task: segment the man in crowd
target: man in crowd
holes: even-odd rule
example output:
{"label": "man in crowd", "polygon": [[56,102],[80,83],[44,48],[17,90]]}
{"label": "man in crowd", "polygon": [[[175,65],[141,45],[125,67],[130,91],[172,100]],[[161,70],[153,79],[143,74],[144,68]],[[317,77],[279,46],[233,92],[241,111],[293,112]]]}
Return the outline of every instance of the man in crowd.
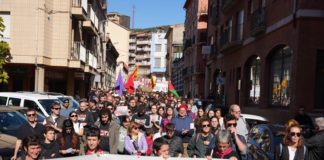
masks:
{"label": "man in crowd", "polygon": [[96,124],[95,124],[100,130],[101,141],[100,142],[100,149],[101,149],[112,154],[117,154],[118,141],[119,137],[119,128],[118,124],[114,121],[112,121],[112,115],[110,110],[106,108],[105,108],[101,110],[99,114],[100,121],[96,122]]}
{"label": "man in crowd", "polygon": [[130,98],[128,106],[132,113],[132,114],[136,114],[137,112],[136,102],[135,98],[131,97],[131,100]]}
{"label": "man in crowd", "polygon": [[247,123],[243,117],[241,115],[241,110],[239,105],[235,104],[231,105],[229,110],[231,115],[235,116],[237,121],[237,133],[240,135],[244,136],[244,137],[246,140],[248,135],[249,129],[249,127]]}
{"label": "man in crowd", "polygon": [[179,136],[182,140],[183,145],[184,149],[184,156],[187,157],[187,147],[189,142],[193,135],[194,131],[194,125],[193,121],[191,117],[187,115],[187,106],[185,105],[181,105],[178,109],[178,116],[174,117],[171,122],[176,125],[175,126],[176,130],[175,131],[175,135]]}
{"label": "man in crowd", "polygon": [[157,138],[153,143],[153,152],[155,156],[158,156],[163,158],[164,159],[168,159],[169,157],[169,149],[170,145],[163,139],[161,138]]}
{"label": "man in crowd", "polygon": [[48,125],[54,128],[56,132],[62,132],[63,122],[66,118],[67,117],[61,116],[60,115],[61,106],[60,103],[53,103],[51,106],[51,115],[45,119],[43,123],[44,125]]}
{"label": "man in crowd", "polygon": [[95,122],[99,119],[98,118],[99,111],[96,105],[97,103],[94,99],[90,99],[89,102],[89,110],[92,114],[92,116]]}
{"label": "man in crowd", "polygon": [[177,136],[175,136],[175,125],[173,123],[169,123],[165,126],[166,132],[166,136],[165,134],[162,138],[170,145],[169,150],[169,155],[172,157],[181,157],[183,155],[184,151],[181,138]]}
{"label": "man in crowd", "polygon": [[70,107],[69,99],[65,99],[63,102],[63,106],[60,111],[60,115],[64,117],[68,117],[70,112],[75,110],[76,109],[72,107],[72,104]]}
{"label": "man in crowd", "polygon": [[305,144],[308,149],[308,159],[311,160],[323,160],[324,158],[324,117],[319,117],[315,119],[315,123],[317,131],[316,135],[306,140],[305,139]]}
{"label": "man in crowd", "polygon": [[151,128],[152,126],[150,119],[150,116],[149,116],[145,114],[146,106],[145,104],[140,104],[137,109],[138,111],[136,115],[135,113],[132,117],[132,121],[139,123],[141,125],[140,128],[143,132],[144,131],[148,128]]}
{"label": "man in crowd", "polygon": [[23,140],[27,137],[33,136],[37,136],[39,138],[43,139],[43,134],[45,131],[45,127],[41,124],[37,123],[36,118],[36,112],[34,109],[30,108],[31,109],[28,109],[26,113],[27,119],[27,123],[20,126],[20,127],[18,130],[19,132],[17,136],[17,140],[15,146],[14,154],[11,160],[16,160],[17,158],[18,152]]}
{"label": "man in crowd", "polygon": [[84,126],[88,125],[90,126],[94,124],[94,120],[92,114],[88,109],[88,103],[86,99],[81,99],[79,105],[79,109],[75,112],[78,114],[78,118],[79,120],[81,125]]}

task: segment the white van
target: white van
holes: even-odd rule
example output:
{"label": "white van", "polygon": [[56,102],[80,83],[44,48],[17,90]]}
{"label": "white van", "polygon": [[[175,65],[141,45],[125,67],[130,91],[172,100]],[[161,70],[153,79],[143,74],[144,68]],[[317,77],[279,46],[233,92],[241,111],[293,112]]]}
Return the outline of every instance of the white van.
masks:
{"label": "white van", "polygon": [[30,108],[34,108],[34,109],[43,114],[47,117],[50,115],[51,111],[50,107],[54,102],[59,103],[61,104],[59,100],[57,98],[45,95],[29,92],[21,92],[23,93],[15,92],[0,92],[0,105],[11,106],[18,106]]}

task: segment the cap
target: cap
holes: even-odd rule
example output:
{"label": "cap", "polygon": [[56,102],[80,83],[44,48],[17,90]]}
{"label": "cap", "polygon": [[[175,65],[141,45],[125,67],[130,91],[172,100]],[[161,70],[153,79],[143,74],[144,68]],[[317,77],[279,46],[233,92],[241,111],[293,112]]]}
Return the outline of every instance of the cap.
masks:
{"label": "cap", "polygon": [[180,105],[178,108],[178,110],[182,109],[182,108],[186,110],[187,112],[188,106],[186,105]]}
{"label": "cap", "polygon": [[65,103],[69,103],[69,99],[64,99],[63,103],[64,102]]}

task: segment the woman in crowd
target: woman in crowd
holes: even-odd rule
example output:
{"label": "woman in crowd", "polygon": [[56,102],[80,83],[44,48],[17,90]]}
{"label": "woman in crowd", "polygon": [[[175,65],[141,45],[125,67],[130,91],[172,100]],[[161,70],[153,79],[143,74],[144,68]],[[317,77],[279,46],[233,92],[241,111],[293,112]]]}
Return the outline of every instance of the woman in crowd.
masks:
{"label": "woman in crowd", "polygon": [[192,105],[190,104],[186,105],[188,106],[187,115],[188,115],[193,119],[197,118],[196,117],[196,113],[192,112]]}
{"label": "woman in crowd", "polygon": [[37,137],[38,136],[29,136],[25,138],[24,138],[22,142],[22,146],[24,151],[25,151],[25,154],[22,155],[22,157],[19,157],[18,160],[35,160],[39,159],[41,152],[41,148],[40,143]]}
{"label": "woman in crowd", "polygon": [[145,135],[139,131],[140,124],[139,124],[135,122],[131,122],[128,128],[128,134],[125,138],[125,140],[124,144],[126,152],[131,155],[145,155],[147,151],[148,147],[145,137]]}
{"label": "woman in crowd", "polygon": [[73,127],[73,123],[70,119],[66,119],[63,123],[62,133],[59,139],[58,140],[60,145],[60,149],[59,151],[63,157],[77,156],[78,155],[80,150],[79,137],[75,132]]}
{"label": "woman in crowd", "polygon": [[216,136],[216,143],[214,148],[211,148],[207,149],[206,154],[207,159],[210,160],[213,158],[217,158],[234,160],[238,160],[238,154],[234,151],[232,150],[231,145],[231,135],[229,131],[227,130],[221,130]]}
{"label": "woman in crowd", "polygon": [[49,126],[45,126],[44,139],[45,137],[44,141],[41,141],[41,150],[42,148],[41,156],[39,157],[46,159],[58,158],[61,157],[59,151],[59,145],[55,139],[55,129],[53,127]]}
{"label": "woman in crowd", "polygon": [[162,117],[157,113],[158,109],[157,111],[157,105],[153,105],[152,104],[151,109],[150,119],[152,127],[154,133],[157,133],[161,128]]}
{"label": "woman in crowd", "polygon": [[83,136],[84,130],[83,125],[81,125],[81,124],[78,120],[78,114],[74,111],[72,111],[71,113],[70,111],[69,118],[73,123],[74,132],[78,135],[81,136]]}
{"label": "woman in crowd", "polygon": [[209,118],[210,118],[214,116],[215,116],[215,111],[211,109],[209,111],[208,109],[207,116]]}
{"label": "woman in crowd", "polygon": [[219,133],[220,127],[219,122],[217,117],[215,116],[214,116],[210,119],[211,123],[211,133],[214,133],[212,134],[217,135],[218,131]]}
{"label": "woman in crowd", "polygon": [[202,108],[198,108],[196,119],[194,121],[196,132],[200,131],[199,125],[200,121],[204,116],[205,118],[205,112],[203,108],[201,107]]}
{"label": "woman in crowd", "polygon": [[276,154],[276,160],[304,160],[306,156],[307,150],[303,143],[303,138],[301,134],[301,130],[302,130],[298,122],[294,122],[286,125],[285,135],[284,136],[283,143],[278,146],[277,145]]}
{"label": "woman in crowd", "polygon": [[165,107],[162,107],[162,106],[158,108],[158,115],[162,116],[160,117],[165,117]]}
{"label": "woman in crowd", "polygon": [[119,137],[118,146],[117,148],[118,154],[123,154],[125,153],[124,150],[125,137],[127,136],[127,130],[129,126],[130,122],[130,118],[127,116],[121,116],[120,119],[122,125],[120,126],[119,131]]}
{"label": "woman in crowd", "polygon": [[220,128],[222,129],[226,129],[224,127],[224,120],[222,116],[222,113],[220,108],[216,108],[215,113],[216,116],[218,120]]}
{"label": "woman in crowd", "polygon": [[162,119],[162,124],[161,124],[163,129],[163,133],[165,133],[165,126],[169,123],[170,123],[173,117],[174,117],[173,108],[170,106],[166,108],[166,113],[164,117]]}

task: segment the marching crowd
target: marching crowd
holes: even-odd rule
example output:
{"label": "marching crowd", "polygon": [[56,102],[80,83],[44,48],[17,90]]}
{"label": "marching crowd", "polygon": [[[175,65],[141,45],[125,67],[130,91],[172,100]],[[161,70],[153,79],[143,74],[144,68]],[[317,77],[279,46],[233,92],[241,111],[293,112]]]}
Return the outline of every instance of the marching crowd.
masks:
{"label": "marching crowd", "polygon": [[[193,99],[179,99],[172,94],[152,93],[139,93],[132,95],[114,96],[113,92],[104,92],[98,90],[90,94],[88,99],[79,99],[79,109],[72,108],[68,99],[64,100],[63,107],[58,103],[51,104],[51,115],[41,124],[37,122],[35,110],[29,108],[26,114],[28,123],[20,127],[12,160],[21,159],[46,159],[84,155],[117,154],[143,156],[157,156],[165,158],[172,157],[191,157],[211,159],[216,158],[238,160],[260,159],[262,157],[255,157],[247,142],[249,127],[245,120],[241,117],[241,110],[239,105],[234,104],[230,106],[227,115],[220,109],[210,109],[206,112],[204,106],[197,106],[193,103]],[[276,148],[275,160],[324,160],[324,117],[314,119],[317,132],[314,136],[308,139],[304,139],[301,133],[300,119],[292,120],[287,122],[282,142]],[[117,110],[117,106],[127,106],[129,112],[121,115]],[[262,159],[268,159],[265,155]]]}

